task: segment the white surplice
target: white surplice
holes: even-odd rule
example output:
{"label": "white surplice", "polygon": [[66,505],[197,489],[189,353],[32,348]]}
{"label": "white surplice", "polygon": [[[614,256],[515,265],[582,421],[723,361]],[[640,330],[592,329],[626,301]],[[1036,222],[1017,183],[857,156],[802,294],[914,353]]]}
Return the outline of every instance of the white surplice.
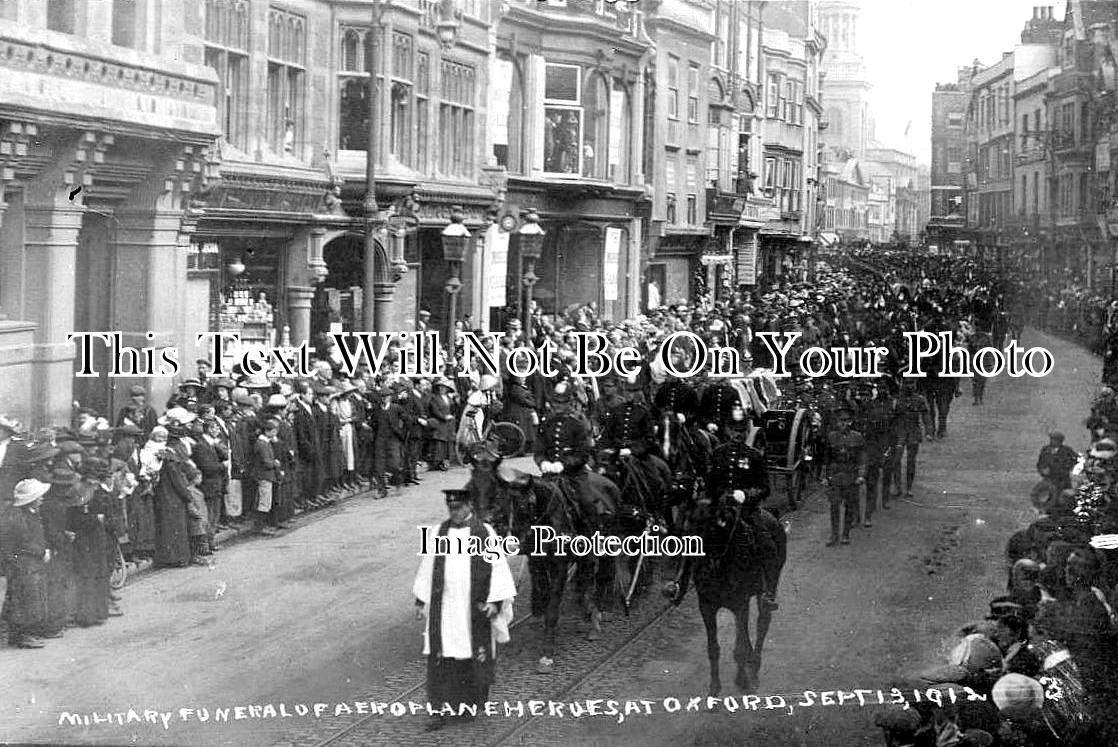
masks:
{"label": "white surplice", "polygon": [[[470,623],[471,556],[465,553],[454,553],[446,556],[444,570],[444,585],[441,615],[442,655],[447,658],[468,659],[473,657]],[[502,556],[493,562],[487,603],[499,604],[501,608],[495,622],[507,624],[512,618],[512,601],[516,593],[515,583],[506,558]],[[413,585],[413,595],[427,606],[428,618],[424,633],[424,655],[430,655],[429,628],[430,597],[435,555],[423,555]],[[459,528],[450,527],[447,533],[452,549],[457,549],[460,540],[464,549],[472,534],[467,526]],[[440,527],[434,526],[428,535],[433,543]],[[495,530],[485,523],[489,537],[497,537]]]}

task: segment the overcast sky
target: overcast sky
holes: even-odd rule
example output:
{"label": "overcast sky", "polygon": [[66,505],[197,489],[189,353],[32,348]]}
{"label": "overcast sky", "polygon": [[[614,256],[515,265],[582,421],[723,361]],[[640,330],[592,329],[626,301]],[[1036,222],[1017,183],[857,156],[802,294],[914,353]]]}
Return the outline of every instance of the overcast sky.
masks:
{"label": "overcast sky", "polygon": [[[1034,6],[1051,4],[1055,18],[1063,19],[1065,4],[1063,0],[1040,2],[1036,0],[859,0],[862,7],[858,32],[860,50],[865,60],[871,88],[870,99],[876,122],[876,138],[884,144],[914,153],[922,164],[930,160],[931,96],[936,82],[955,82],[957,67],[970,63],[977,57],[985,66],[993,63],[1020,41],[1020,33]],[[908,136],[903,133],[911,120]]]}

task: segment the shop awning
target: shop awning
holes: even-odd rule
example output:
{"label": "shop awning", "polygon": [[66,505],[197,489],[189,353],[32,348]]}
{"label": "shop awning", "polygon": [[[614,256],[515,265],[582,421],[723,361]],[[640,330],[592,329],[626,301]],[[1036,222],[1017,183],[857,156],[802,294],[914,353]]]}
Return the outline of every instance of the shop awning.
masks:
{"label": "shop awning", "polygon": [[840,237],[836,233],[830,232],[822,232],[818,234],[819,241],[824,247],[828,247],[832,246],[840,241]]}

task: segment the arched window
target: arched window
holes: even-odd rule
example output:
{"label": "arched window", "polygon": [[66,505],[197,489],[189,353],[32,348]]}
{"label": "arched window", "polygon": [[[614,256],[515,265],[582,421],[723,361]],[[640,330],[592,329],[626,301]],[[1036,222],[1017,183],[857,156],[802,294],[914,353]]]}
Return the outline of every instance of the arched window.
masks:
{"label": "arched window", "polygon": [[598,179],[608,179],[609,150],[610,96],[607,79],[599,73],[592,73],[586,82],[584,101],[585,123],[585,135],[583,143],[582,175],[588,177]]}

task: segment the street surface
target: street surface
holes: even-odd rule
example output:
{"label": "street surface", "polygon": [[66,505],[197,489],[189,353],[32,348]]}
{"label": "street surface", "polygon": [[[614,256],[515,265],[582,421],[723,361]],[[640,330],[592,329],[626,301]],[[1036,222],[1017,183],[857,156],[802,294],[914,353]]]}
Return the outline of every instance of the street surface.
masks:
{"label": "street surface", "polygon": [[[361,718],[355,701],[424,701],[422,685],[421,624],[414,619],[411,591],[420,525],[437,523],[446,515],[440,488],[464,485],[468,475],[460,471],[424,474],[424,483],[377,502],[365,495],[297,520],[297,527],[275,538],[248,538],[224,547],[214,567],[159,571],[130,580],[123,592],[125,616],[91,629],[72,629],[40,651],[0,648],[0,742],[211,745],[314,745],[334,736],[338,745],[512,744],[789,745],[881,745],[880,732],[871,724],[879,707],[838,706],[732,713],[717,711],[632,716],[619,725],[616,717],[506,718],[503,714],[427,735],[424,716]],[[969,381],[952,408],[947,440],[923,444],[915,496],[876,516],[873,529],[857,528],[848,547],[824,548],[829,526],[824,497],[816,490],[798,510],[789,514],[789,555],[761,674],[759,695],[783,694],[793,704],[803,690],[888,689],[899,674],[941,661],[958,625],[985,616],[987,600],[1005,586],[1003,551],[1009,535],[1029,521],[1036,454],[1052,428],[1064,430],[1073,449],[1085,446],[1084,418],[1098,378],[1099,362],[1081,349],[1029,329],[1022,343],[1048,347],[1057,362],[1051,377],[991,380],[983,407],[971,407]],[[569,613],[561,619],[561,651],[553,676],[534,674],[539,631],[529,623],[515,626],[489,698],[497,701],[686,698],[706,694],[708,675],[705,637],[692,592],[679,608],[667,610],[658,594],[647,595],[631,616],[610,615],[602,642],[586,642],[583,618]],[[59,725],[61,714],[127,713],[128,709],[170,712],[168,725],[147,723]],[[721,613],[723,695],[733,695],[733,633],[727,613]],[[291,715],[214,722],[216,709],[270,705]],[[182,708],[209,709],[209,722],[180,717]],[[518,617],[525,613],[528,591],[522,586]],[[312,713],[315,703],[330,705],[317,719]],[[297,716],[296,705],[310,707],[311,715]],[[339,702],[356,710],[334,715]]]}

